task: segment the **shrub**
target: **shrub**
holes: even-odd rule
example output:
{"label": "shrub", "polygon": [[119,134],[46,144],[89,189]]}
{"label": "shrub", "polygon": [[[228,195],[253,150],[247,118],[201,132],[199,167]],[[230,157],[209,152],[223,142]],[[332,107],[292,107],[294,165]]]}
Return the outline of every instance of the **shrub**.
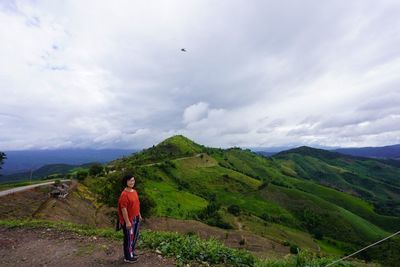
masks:
{"label": "shrub", "polygon": [[293,244],[290,246],[290,253],[294,254],[298,254],[300,250],[300,249],[297,245]]}
{"label": "shrub", "polygon": [[206,208],[204,209],[198,214],[198,218],[204,222],[209,225],[216,226],[225,229],[231,229],[233,228],[229,223],[225,222],[221,216],[218,212],[220,205],[214,201],[210,201],[210,202]]}
{"label": "shrub", "polygon": [[240,214],[240,207],[236,205],[230,205],[227,210],[228,210],[228,212],[236,216],[239,216]]}

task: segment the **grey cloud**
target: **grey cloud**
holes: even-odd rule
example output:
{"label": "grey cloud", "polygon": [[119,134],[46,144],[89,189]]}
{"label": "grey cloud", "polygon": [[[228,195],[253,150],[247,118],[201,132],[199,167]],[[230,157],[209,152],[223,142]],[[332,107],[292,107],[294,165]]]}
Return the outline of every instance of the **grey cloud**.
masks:
{"label": "grey cloud", "polygon": [[[0,142],[0,148],[39,147],[51,146],[140,147],[153,144],[172,134],[182,133],[207,145],[212,144],[219,146],[271,144],[276,146],[296,143],[343,142],[348,138],[355,142],[393,142],[397,140],[391,133],[398,129],[390,124],[396,120],[389,116],[398,114],[399,87],[400,55],[398,50],[400,23],[397,18],[400,7],[396,2],[352,1],[319,2],[233,1],[198,1],[158,3],[157,8],[138,2],[122,1],[117,4],[98,2],[96,9],[86,2],[71,0],[56,4],[44,1],[28,2],[1,2],[0,15],[10,29],[0,29],[0,56],[4,59],[0,66],[0,113],[20,116],[20,123],[0,116],[5,131],[0,136],[0,140],[6,140],[9,135],[16,139],[11,142]],[[183,119],[184,110],[195,103],[207,103],[209,109],[191,121]],[[187,48],[187,53],[180,52],[181,47]],[[368,135],[381,136],[372,140]]]}

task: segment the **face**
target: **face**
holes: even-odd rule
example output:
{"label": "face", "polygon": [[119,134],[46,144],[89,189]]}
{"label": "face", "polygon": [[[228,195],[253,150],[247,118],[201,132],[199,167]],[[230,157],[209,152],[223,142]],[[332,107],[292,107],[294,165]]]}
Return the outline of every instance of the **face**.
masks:
{"label": "face", "polygon": [[134,187],[135,183],[135,179],[133,176],[131,179],[127,180],[127,187],[132,188]]}

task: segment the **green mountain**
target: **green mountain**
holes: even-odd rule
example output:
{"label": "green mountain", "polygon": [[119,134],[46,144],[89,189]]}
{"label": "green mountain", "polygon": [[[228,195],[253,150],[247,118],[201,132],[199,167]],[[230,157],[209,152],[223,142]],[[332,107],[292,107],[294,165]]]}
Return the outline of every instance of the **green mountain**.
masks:
{"label": "green mountain", "polygon": [[301,147],[296,149],[282,152],[274,156],[281,166],[283,171],[288,175],[297,178],[314,181],[318,183],[352,195],[363,199],[373,204],[376,212],[386,215],[393,215],[400,216],[400,169],[396,161],[377,160],[346,155],[308,147]]}
{"label": "green mountain", "polygon": [[203,152],[204,147],[195,143],[189,139],[181,135],[177,135],[169,138],[160,143],[156,146],[146,149],[130,157],[126,157],[122,159],[123,164],[133,165],[150,164],[161,161],[169,159],[170,160],[187,156],[192,156],[199,153]]}
{"label": "green mountain", "polygon": [[[183,136],[173,136],[157,145],[131,156],[111,162],[108,167],[115,170],[106,177],[87,178],[87,184],[100,195],[105,203],[115,206],[121,188],[119,181],[122,172],[132,171],[137,178],[137,184],[141,197],[142,210],[149,215],[199,220],[218,227],[241,229],[278,241],[313,250],[321,249],[324,253],[340,253],[351,252],[363,245],[371,243],[394,232],[400,224],[399,207],[400,168],[387,161],[359,158],[307,147],[303,147],[283,152],[267,158],[239,148],[224,149],[210,148],[197,144]],[[363,257],[381,260],[386,258],[385,253],[399,247],[400,242],[396,239],[389,249],[384,245],[370,250]]]}

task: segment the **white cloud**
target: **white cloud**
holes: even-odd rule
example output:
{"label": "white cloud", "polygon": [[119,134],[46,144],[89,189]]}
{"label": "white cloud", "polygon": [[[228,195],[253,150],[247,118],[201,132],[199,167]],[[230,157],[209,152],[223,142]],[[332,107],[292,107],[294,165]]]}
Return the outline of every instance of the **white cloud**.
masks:
{"label": "white cloud", "polygon": [[185,109],[183,115],[183,122],[186,123],[190,123],[195,122],[206,117],[208,113],[208,104],[203,102],[198,102],[200,103],[194,104],[186,108]]}
{"label": "white cloud", "polygon": [[[41,0],[37,1],[7,1],[0,4],[0,150],[53,147],[143,147],[151,145],[173,134],[184,134],[206,145],[225,146],[278,146],[290,144],[344,145],[384,145],[398,142],[398,125],[400,85],[400,37],[399,4],[395,1],[338,1],[326,3],[316,1],[296,2],[206,1],[120,1],[116,4],[104,1],[84,1],[71,0],[60,2]],[[186,53],[179,51],[183,46],[187,49]]]}

